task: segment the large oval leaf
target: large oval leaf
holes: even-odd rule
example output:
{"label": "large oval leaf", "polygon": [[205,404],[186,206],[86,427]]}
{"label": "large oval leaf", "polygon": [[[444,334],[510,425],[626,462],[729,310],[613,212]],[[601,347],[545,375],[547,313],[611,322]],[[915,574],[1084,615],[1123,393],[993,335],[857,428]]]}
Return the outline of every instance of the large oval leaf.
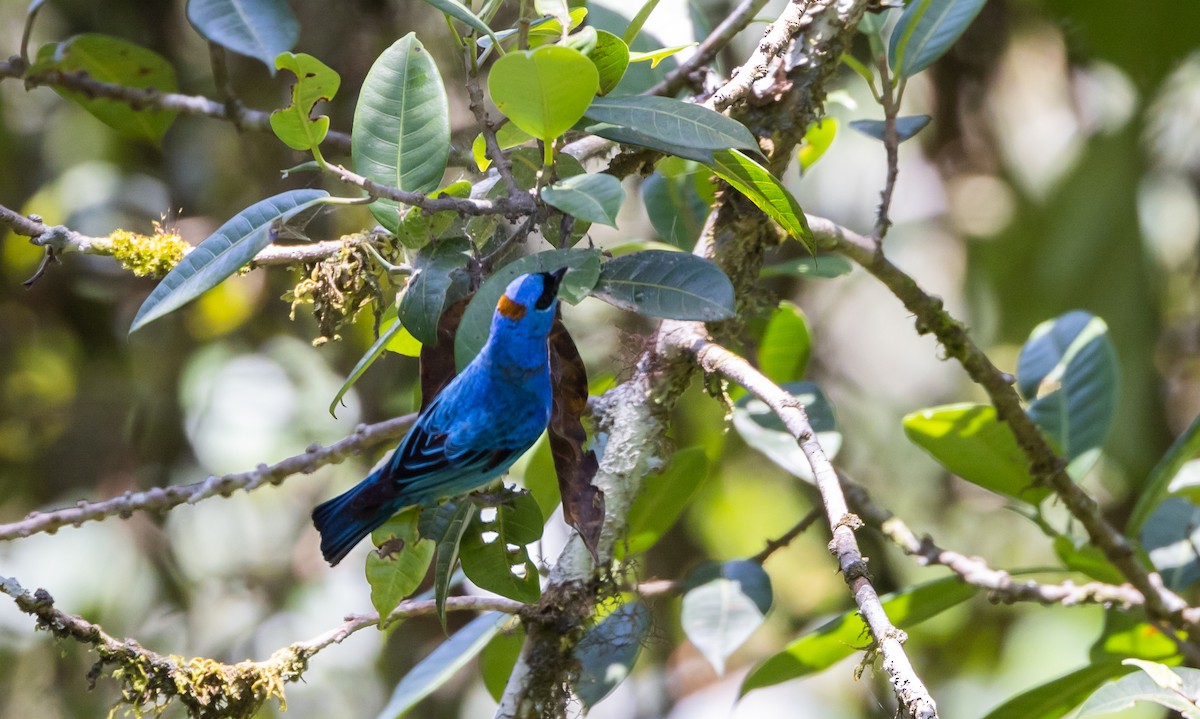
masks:
{"label": "large oval leaf", "polygon": [[1026,458],[1008,425],[998,421],[994,407],[990,405],[964,403],[928,408],[907,415],[903,420],[904,430],[909,439],[926,451],[950,471],[968,481],[989,490],[1035,505],[1052,493],[1049,487],[1034,486]]}
{"label": "large oval leaf", "polygon": [[703,106],[663,97],[635,95],[628,97],[594,99],[584,115],[591,120],[627,128],[669,145],[705,150],[745,149],[758,152],[758,144],[747,128],[739,122]]}
{"label": "large oval leaf", "polygon": [[577,302],[595,285],[599,272],[599,254],[596,250],[576,249],[563,249],[546,251],[520,258],[496,271],[473,296],[464,314],[456,335],[455,346],[455,361],[460,371],[474,358],[486,343],[496,305],[508,284],[522,274],[551,271],[565,266],[570,268],[559,290],[560,299]]}
{"label": "large oval leaf", "polygon": [[[449,106],[443,83],[433,59],[413,33],[409,33],[383,52],[372,66],[363,84],[353,122],[352,155],[356,171],[375,182],[426,195],[436,189],[445,171],[450,147]],[[382,225],[394,233],[398,229],[400,206],[395,201],[380,199],[370,205],[371,212]]]}
{"label": "large oval leaf", "polygon": [[546,143],[549,159],[549,145],[581,118],[599,87],[599,77],[595,65],[585,55],[574,49],[548,44],[531,51],[511,52],[495,62],[489,74],[488,85],[492,98],[500,111],[524,131]]}
{"label": "large oval leaf", "polygon": [[944,54],[966,29],[982,8],[986,0],[914,0],[908,4],[893,30],[889,43],[889,64],[898,76],[906,78],[923,70]]}
{"label": "large oval leaf", "polygon": [[720,268],[707,260],[686,253],[658,250],[645,250],[614,258],[603,265],[599,280],[592,292],[594,296],[618,307],[649,316],[670,319],[698,321],[715,321],[727,319],[734,315],[734,292],[730,280]]}
{"label": "large oval leaf", "polygon": [[719,675],[724,673],[726,659],[751,636],[763,622],[772,602],[772,590],[769,576],[758,563],[746,560],[738,560],[719,564],[713,563],[697,568],[687,582],[690,588],[682,600],[681,624],[688,638],[714,667]]}
{"label": "large oval leaf", "polygon": [[1117,403],[1118,367],[1116,354],[1103,320],[1084,311],[1073,311],[1037,326],[1022,349],[1018,360],[1017,383],[1020,391],[1030,403],[1027,411],[1036,424],[1055,441],[1068,459],[1074,459],[1088,451],[1101,446],[1112,424]]}
{"label": "large oval leaf", "polygon": [[[797,477],[809,482],[815,481],[811,466],[794,437],[781,420],[762,400],[747,393],[734,404],[733,423],[738,433],[749,446],[762,453],[782,468]],[[833,406],[818,386],[811,382],[792,382],[780,386],[793,395],[805,408],[809,421],[830,460],[836,458],[842,444],[842,436],[838,429]]]}
{"label": "large oval leaf", "polygon": [[[825,669],[871,643],[868,628],[855,609],[846,612],[813,630],[804,633],[781,652],[767,659],[750,672],[741,687],[741,694],[760,688],[808,675]],[[913,587],[881,597],[886,614],[899,629],[907,629],[948,609],[972,597],[978,589],[955,576]]]}
{"label": "large oval leaf", "polygon": [[583,637],[575,648],[575,656],[579,663],[580,672],[574,690],[586,709],[591,709],[625,679],[631,671],[650,628],[651,618],[649,610],[640,600],[622,605],[602,620]]}
{"label": "large oval leaf", "polygon": [[801,241],[810,251],[815,252],[815,244],[802,208],[792,194],[767,170],[744,153],[737,150],[722,150],[714,152],[710,166],[717,175],[750,200],[777,223],[792,237]]}
{"label": "large oval leaf", "polygon": [[[151,50],[119,38],[96,34],[82,34],[62,42],[41,46],[30,74],[56,70],[64,72],[83,72],[93,79],[134,88],[152,88],[165,92],[175,92],[178,88],[174,69],[166,59]],[[134,110],[130,104],[109,98],[95,98],[56,86],[55,90],[62,96],[79,104],[92,115],[124,135],[159,142],[176,117],[176,113],[160,110]]]}
{"label": "large oval leaf", "polygon": [[542,190],[542,198],[546,203],[574,217],[591,222],[605,224],[615,228],[617,215],[624,198],[624,193],[619,179],[612,175],[601,173],[589,173],[566,178]]}
{"label": "large oval leaf", "polygon": [[299,22],[285,0],[188,0],[186,16],[199,33],[208,40],[240,54],[258,59],[267,66],[272,75],[276,72],[275,57],[293,48],[299,36]]}
{"label": "large oval leaf", "polygon": [[130,328],[131,333],[148,323],[175,310],[232,275],[249,262],[274,239],[274,229],[303,211],[322,202],[329,194],[322,190],[303,189],[286,192],[263,200],[247,208],[221,226],[216,232],[187,254],[181,262],[167,274],[141,306]]}

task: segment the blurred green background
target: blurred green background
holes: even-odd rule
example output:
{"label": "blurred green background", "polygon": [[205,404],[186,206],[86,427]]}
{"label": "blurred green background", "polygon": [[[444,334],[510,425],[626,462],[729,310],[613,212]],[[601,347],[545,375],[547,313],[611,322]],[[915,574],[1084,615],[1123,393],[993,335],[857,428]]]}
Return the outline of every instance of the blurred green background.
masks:
{"label": "blurred green background", "polygon": [[[1150,466],[1200,409],[1200,263],[1200,3],[991,0],[955,50],[909,85],[903,114],[933,114],[932,126],[903,147],[888,253],[961,318],[1002,369],[1012,371],[1020,344],[1035,324],[1070,309],[1085,308],[1107,320],[1123,366],[1119,418],[1100,467],[1085,482],[1120,523]],[[356,426],[414,409],[416,360],[389,354],[359,381],[336,420],[325,410],[344,377],[373,339],[369,311],[338,341],[313,348],[316,324],[302,306],[293,321],[281,297],[298,279],[288,270],[257,271],[229,281],[186,309],[127,338],[128,323],[154,281],[134,278],[108,258],[68,255],[28,291],[21,287],[42,256],[22,238],[0,232],[0,522],[16,521],[30,511],[248,469],[345,436]],[[63,608],[163,653],[242,661],[330,629],[346,614],[371,610],[360,549],[335,570],[323,565],[307,515],[314,503],[364,476],[377,453],[249,493],[0,544],[0,574],[49,591]],[[765,280],[764,293],[798,302],[810,321],[815,350],[809,373],[836,405],[845,441],[837,464],[919,532],[1000,568],[1051,563],[1050,540],[998,498],[951,477],[904,438],[899,417],[924,406],[982,397],[927,338],[919,338],[901,305],[866,274],[857,272],[826,281]],[[119,227],[147,233],[162,216],[193,244],[251,202],[312,180],[278,175],[302,159],[267,133],[241,132],[219,120],[180,116],[159,147],[125,140],[52,90],[0,81],[0,204],[99,236]],[[655,602],[655,629],[632,679],[591,713],[596,717],[890,717],[891,690],[877,671],[852,682],[854,658],[819,676],[734,698],[746,668],[851,600],[815,528],[768,561],[777,603],[767,622],[718,677],[678,630],[678,599]],[[978,717],[1010,694],[1082,665],[1102,621],[1101,609],[991,605],[982,596],[910,632],[909,650],[947,717]],[[727,432],[724,408],[695,386],[679,407],[671,439],[678,447],[703,446],[713,469],[685,517],[636,569],[643,578],[679,578],[700,561],[753,555],[810,510],[812,491]],[[415,30],[435,55],[450,94],[456,147],[467,148],[476,131],[462,87],[462,71],[440,16],[416,2],[293,0],[303,30],[296,50],[313,54],[341,73],[343,91],[327,109],[335,129],[349,130],[356,91],[374,58],[397,37]],[[289,717],[374,716],[401,675],[444,638],[436,620],[423,618],[386,635],[366,630],[316,656],[303,682],[287,688]],[[91,655],[32,631],[32,621],[4,600],[0,605],[0,717],[103,717],[116,697],[111,681],[86,688]],[[31,47],[86,31],[112,34],[152,48],[175,64],[182,92],[214,96],[207,47],[186,21],[183,1],[153,3],[53,0],[41,12]],[[870,228],[885,173],[879,143],[846,130],[814,169],[786,178],[806,209],[858,229]],[[592,375],[622,374],[641,347],[649,325],[591,299],[566,314]],[[732,3],[663,1],[646,26],[665,46],[684,43],[724,16]],[[427,700],[420,716],[490,717],[492,701],[471,669]],[[288,82],[249,58],[228,57],[236,93],[249,107],[269,109],[285,104]],[[883,592],[937,576],[863,531],[873,574]],[[846,71],[831,89],[827,111],[840,122],[881,115],[859,78]],[[632,179],[618,232],[594,230],[600,245],[655,238]],[[318,217],[308,234],[324,240],[373,225],[365,210]],[[0,1],[0,54],[19,47],[25,2]],[[721,60],[734,68],[760,35],[752,27]]]}

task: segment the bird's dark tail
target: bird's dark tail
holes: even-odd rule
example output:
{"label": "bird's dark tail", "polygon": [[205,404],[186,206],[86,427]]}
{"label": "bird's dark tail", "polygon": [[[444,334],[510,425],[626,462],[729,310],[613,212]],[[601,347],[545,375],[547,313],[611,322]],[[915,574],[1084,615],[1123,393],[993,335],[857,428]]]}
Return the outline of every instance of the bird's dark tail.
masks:
{"label": "bird's dark tail", "polygon": [[374,530],[384,524],[395,512],[391,506],[371,507],[355,501],[365,491],[369,490],[375,477],[373,475],[346,492],[317,506],[312,513],[313,522],[321,537],[320,548],[324,558],[331,566],[341,561],[353,547]]}

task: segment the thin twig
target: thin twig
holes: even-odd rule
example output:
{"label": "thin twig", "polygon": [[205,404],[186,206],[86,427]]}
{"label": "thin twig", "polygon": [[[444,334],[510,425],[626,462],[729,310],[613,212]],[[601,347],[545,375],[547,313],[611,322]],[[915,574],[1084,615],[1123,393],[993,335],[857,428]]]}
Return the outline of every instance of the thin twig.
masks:
{"label": "thin twig", "polygon": [[748,559],[761,565],[775,552],[787,546],[795,539],[806,531],[813,524],[823,516],[823,511],[821,507],[816,507],[783,535],[773,540],[768,540],[763,550]]}
{"label": "thin twig", "polygon": [[[203,96],[166,92],[153,88],[136,88],[98,80],[81,71],[67,72],[53,70],[30,75],[17,63],[0,61],[0,80],[6,77],[24,80],[28,87],[52,86],[80,92],[90,98],[107,98],[127,104],[132,110],[158,110],[231,121],[239,128],[271,132],[268,112],[241,107],[239,103],[225,104]],[[347,133],[330,130],[322,143],[348,154],[351,148],[350,137]]]}
{"label": "thin twig", "polygon": [[875,59],[880,72],[882,92],[879,98],[885,114],[885,124],[883,142],[885,148],[887,167],[885,186],[881,194],[881,199],[872,236],[877,248],[881,248],[883,240],[892,224],[889,215],[895,187],[898,177],[898,147],[900,143],[896,125],[899,107],[900,96],[892,82],[886,57],[881,55]]}
{"label": "thin twig", "polygon": [[350,435],[325,447],[313,444],[304,453],[289,457],[272,465],[263,464],[253,470],[225,475],[215,475],[196,483],[155,488],[137,492],[127,492],[120,496],[96,502],[81,501],[72,507],[46,512],[33,512],[20,521],[0,525],[0,541],[16,539],[44,532],[52,533],[65,526],[80,526],[83,522],[98,521],[113,516],[126,517],[137,511],[166,511],[185,503],[192,504],[218,495],[227,497],[237,490],[250,491],[267,484],[278,485],[288,477],[299,473],[309,474],[326,465],[338,463],[368,447],[401,437],[416,419],[415,413],[371,425],[361,425]]}
{"label": "thin twig", "polygon": [[690,76],[698,70],[706,66],[732,41],[734,37],[751,23],[761,9],[767,4],[767,0],[742,0],[700,44],[693,55],[661,81],[647,90],[643,94],[650,95],[673,96],[689,82]]}
{"label": "thin twig", "polygon": [[524,194],[513,175],[510,159],[504,155],[496,136],[496,128],[488,113],[478,75],[479,71],[473,45],[466,48],[466,86],[469,98],[469,106],[475,117],[485,142],[487,156],[493,164],[510,197],[514,198]]}
{"label": "thin twig", "polygon": [[[974,344],[963,325],[945,310],[941,300],[925,292],[912,277],[898,268],[877,250],[873,241],[823,218],[809,216],[808,220],[820,248],[838,252],[860,265],[888,288],[915,317],[918,334],[934,334],[947,355],[960,363],[973,381],[987,393],[1000,419],[1008,424],[1026,457],[1035,484],[1050,486],[1086,531],[1091,541],[1143,596],[1149,616],[1192,633],[1200,632],[1200,625],[1190,617],[1188,603],[1166,587],[1159,573],[1146,569],[1138,559],[1130,542],[1105,519],[1096,501],[1066,474],[1066,461],[1051,448],[1037,426],[1026,413],[1008,375],[997,369],[988,356]],[[1200,664],[1200,646],[1189,640],[1186,651],[1189,661]]]}
{"label": "thin twig", "polygon": [[706,372],[719,374],[740,385],[767,404],[781,420],[798,443],[812,469],[832,534],[829,550],[836,557],[844,578],[883,658],[883,668],[890,678],[897,697],[908,715],[920,719],[937,718],[936,704],[902,648],[907,636],[891,622],[873,585],[867,567],[867,560],[861,553],[854,532],[863,522],[849,511],[837,474],[820,444],[802,405],[794,396],[777,386],[755,369],[743,358],[696,332],[691,337],[681,334],[672,340],[679,349],[692,355]]}
{"label": "thin twig", "polygon": [[497,214],[513,219],[519,218],[533,212],[535,208],[533,197],[528,193],[522,192],[514,196],[501,197],[494,200],[482,199],[459,198],[444,194],[435,198],[375,182],[340,165],[326,165],[323,169],[344,182],[361,188],[373,197],[389,199],[417,207],[429,212],[451,211],[474,216]]}

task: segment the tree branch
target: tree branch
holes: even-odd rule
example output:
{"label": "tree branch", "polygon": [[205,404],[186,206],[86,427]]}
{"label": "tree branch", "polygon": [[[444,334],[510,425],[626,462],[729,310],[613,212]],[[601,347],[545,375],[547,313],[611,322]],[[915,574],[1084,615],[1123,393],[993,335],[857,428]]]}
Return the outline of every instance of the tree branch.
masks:
{"label": "tree branch", "polygon": [[[918,334],[934,334],[946,354],[959,362],[973,381],[984,389],[996,409],[998,417],[1008,424],[1030,464],[1030,472],[1036,484],[1050,486],[1085,529],[1090,539],[1144,597],[1146,609],[1151,618],[1185,630],[1190,634],[1200,633],[1200,625],[1190,618],[1187,602],[1167,588],[1157,572],[1147,570],[1139,561],[1130,542],[1104,518],[1098,505],[1066,472],[1066,461],[1055,453],[1033,421],[1026,413],[1008,375],[1002,373],[972,341],[963,325],[945,310],[940,299],[926,293],[912,277],[898,268],[876,249],[873,241],[823,218],[809,216],[809,222],[820,248],[839,252],[860,265],[886,286],[915,317]],[[1187,650],[1189,661],[1200,662],[1200,648],[1189,640]]]}
{"label": "tree branch", "polygon": [[[67,72],[54,70],[35,74],[27,74],[27,69],[18,57],[0,62],[0,80],[6,78],[23,79],[27,87],[48,86],[79,92],[90,98],[106,98],[125,103],[133,110],[159,110],[188,115],[208,117],[228,121],[240,130],[271,131],[269,112],[250,109],[235,101],[223,103],[206,97],[167,92],[152,88],[135,88],[95,79],[83,71]],[[351,152],[350,134],[330,129],[322,143],[344,153]]]}
{"label": "tree branch", "polygon": [[277,485],[290,476],[301,473],[309,474],[328,464],[335,464],[367,447],[389,440],[399,440],[415,420],[416,414],[411,414],[370,425],[359,425],[353,434],[325,447],[312,445],[304,453],[287,458],[272,465],[263,464],[253,470],[233,474],[215,475],[196,483],[155,488],[137,492],[128,492],[120,496],[97,502],[81,501],[72,507],[46,512],[33,512],[20,521],[0,525],[0,541],[16,539],[44,532],[53,533],[69,524],[77,527],[87,521],[99,521],[112,516],[127,517],[135,511],[166,511],[185,503],[192,504],[218,495],[226,497],[238,490],[251,491],[266,484]]}
{"label": "tree branch", "polygon": [[647,90],[643,94],[650,95],[673,96],[689,82],[693,73],[707,65],[731,42],[736,35],[748,26],[767,3],[767,0],[743,0],[700,44],[693,55],[661,81]]}
{"label": "tree branch", "polygon": [[743,358],[723,347],[708,340],[699,330],[689,336],[679,335],[672,341],[679,349],[690,353],[705,371],[722,375],[745,388],[768,405],[781,420],[798,443],[812,469],[833,537],[828,547],[838,560],[839,567],[883,659],[883,667],[907,716],[925,719],[937,718],[936,704],[902,648],[907,636],[892,624],[870,579],[866,560],[858,546],[854,532],[863,522],[849,511],[837,474],[816,437],[803,406],[794,396],[777,386],[755,369]]}

